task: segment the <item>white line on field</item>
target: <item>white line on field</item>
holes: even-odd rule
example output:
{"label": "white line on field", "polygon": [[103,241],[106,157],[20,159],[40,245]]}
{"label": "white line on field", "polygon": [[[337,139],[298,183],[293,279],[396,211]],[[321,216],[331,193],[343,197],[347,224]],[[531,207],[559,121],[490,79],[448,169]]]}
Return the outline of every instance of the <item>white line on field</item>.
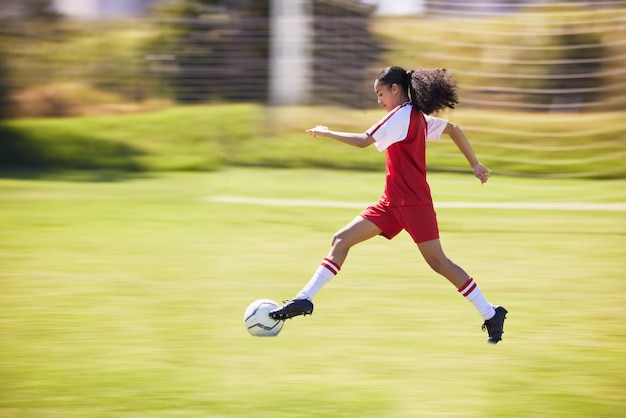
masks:
{"label": "white line on field", "polygon": [[[461,202],[439,202],[434,204],[435,208],[474,209],[551,210],[566,211],[610,211],[619,212],[626,211],[626,203],[595,203],[573,202]],[[319,200],[281,199],[244,197],[238,196],[214,196],[204,199],[211,202],[245,204],[252,205],[294,207],[316,207],[339,208],[364,208],[374,203],[329,201]]]}

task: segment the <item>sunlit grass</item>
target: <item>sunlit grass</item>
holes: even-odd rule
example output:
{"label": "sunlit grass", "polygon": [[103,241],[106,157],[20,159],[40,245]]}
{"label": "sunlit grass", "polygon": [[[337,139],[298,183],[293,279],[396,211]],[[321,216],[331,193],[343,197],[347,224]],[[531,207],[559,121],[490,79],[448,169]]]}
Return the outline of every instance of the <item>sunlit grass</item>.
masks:
{"label": "sunlit grass", "polygon": [[[256,206],[210,202],[207,197],[224,195],[368,202],[378,199],[383,173],[313,170],[230,169],[211,173],[170,173],[143,177],[103,176],[104,182],[85,181],[85,173],[61,173],[38,180],[18,179],[29,174],[16,172],[0,181],[0,252],[2,256],[0,326],[0,417],[80,416],[97,417],[264,417],[326,417],[487,416],[494,412],[511,417],[620,417],[624,409],[623,386],[626,356],[623,327],[626,289],[623,280],[625,235],[623,212],[439,209],[438,214],[446,254],[473,274],[489,299],[507,306],[510,312],[503,341],[496,346],[486,345],[480,318],[449,284],[429,270],[405,234],[390,242],[379,237],[354,248],[341,274],[318,295],[314,316],[289,321],[276,339],[258,339],[248,336],[241,321],[246,305],[256,298],[290,298],[304,285],[326,252],[332,233],[354,217],[359,209]],[[555,180],[494,177],[483,187],[470,175],[432,173],[430,177],[435,201],[626,202],[624,181]]]}

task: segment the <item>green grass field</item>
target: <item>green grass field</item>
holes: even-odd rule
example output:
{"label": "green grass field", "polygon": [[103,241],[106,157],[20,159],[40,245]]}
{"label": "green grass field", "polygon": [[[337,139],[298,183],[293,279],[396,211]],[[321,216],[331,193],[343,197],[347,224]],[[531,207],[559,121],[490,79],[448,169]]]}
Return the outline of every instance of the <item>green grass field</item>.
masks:
{"label": "green grass field", "polygon": [[[622,417],[625,409],[626,320],[626,224],[623,211],[439,208],[438,212],[444,248],[449,256],[473,275],[489,299],[510,309],[503,342],[495,346],[486,344],[479,317],[449,284],[429,270],[405,234],[390,242],[379,237],[354,248],[342,271],[317,297],[315,315],[289,321],[278,338],[251,338],[243,327],[243,310],[254,298],[281,300],[291,297],[303,286],[326,253],[332,234],[357,214],[360,209],[298,206],[269,206],[214,202],[214,196],[368,202],[377,200],[384,180],[381,173],[305,169],[281,170],[232,168],[209,173],[93,174],[6,172],[0,180],[0,417],[408,417]],[[485,187],[470,175],[436,173],[430,176],[435,202],[499,202],[626,203],[626,181],[528,179],[494,176]]]}

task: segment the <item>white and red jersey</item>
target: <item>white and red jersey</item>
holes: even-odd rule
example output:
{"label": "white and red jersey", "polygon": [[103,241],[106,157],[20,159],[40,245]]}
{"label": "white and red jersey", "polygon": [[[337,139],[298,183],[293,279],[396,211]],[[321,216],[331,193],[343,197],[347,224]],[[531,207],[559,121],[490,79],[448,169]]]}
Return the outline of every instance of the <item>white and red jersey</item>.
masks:
{"label": "white and red jersey", "polygon": [[374,145],[381,152],[386,150],[386,164],[387,168],[385,189],[380,199],[380,203],[387,206],[432,205],[432,199],[429,186],[426,180],[426,170],[425,153],[426,141],[430,139],[439,139],[448,122],[442,119],[426,115],[412,106],[409,101],[395,108],[384,117],[376,124],[365,132],[375,139]]}

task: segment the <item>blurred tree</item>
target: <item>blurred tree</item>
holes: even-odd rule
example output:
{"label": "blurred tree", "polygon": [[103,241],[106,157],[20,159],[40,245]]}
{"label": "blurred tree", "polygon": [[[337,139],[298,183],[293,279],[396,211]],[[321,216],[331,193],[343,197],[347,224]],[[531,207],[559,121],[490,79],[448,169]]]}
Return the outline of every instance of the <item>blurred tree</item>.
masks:
{"label": "blurred tree", "polygon": [[23,14],[28,18],[32,18],[39,21],[55,22],[59,20],[61,16],[59,13],[54,10],[52,0],[21,0],[20,4]]}
{"label": "blurred tree", "polygon": [[315,87],[314,104],[339,104],[351,107],[364,108],[371,107],[375,102],[372,90],[372,83],[381,68],[371,68],[379,60],[383,50],[382,41],[370,33],[369,21],[376,8],[354,0],[314,0],[312,3],[313,21],[313,83]]}
{"label": "blurred tree", "polygon": [[0,0],[0,118],[7,117],[10,105],[9,98],[12,92],[12,83],[7,64],[9,47],[15,47],[10,37],[26,37],[33,36],[33,33],[48,33],[55,30],[56,24],[60,19],[60,15],[53,10],[52,0]]}
{"label": "blurred tree", "polygon": [[550,77],[545,83],[543,87],[549,90],[561,92],[552,95],[551,102],[554,110],[579,110],[580,105],[584,103],[592,103],[600,98],[603,84],[602,74],[603,63],[608,55],[602,44],[602,35],[597,33],[571,33],[555,36],[555,44],[562,46],[562,50],[559,63],[554,65],[550,72]]}
{"label": "blurred tree", "polygon": [[522,79],[518,82],[520,88],[528,93],[522,94],[521,98],[524,102],[541,106],[556,111],[579,111],[582,105],[592,103],[601,99],[604,84],[603,65],[606,60],[608,53],[602,42],[602,34],[594,32],[564,32],[560,34],[544,38],[545,49],[537,49],[521,50],[515,58],[527,62],[537,62],[542,64],[530,67],[538,76],[534,78]]}
{"label": "blurred tree", "polygon": [[[270,14],[271,0],[179,0],[158,5],[155,15],[161,29],[161,35],[149,46],[150,68],[161,83],[160,88],[168,91],[178,102],[200,102],[210,100],[237,100],[266,102],[268,98],[268,81],[270,68]],[[377,71],[372,76],[371,67],[378,59],[382,51],[381,42],[370,33],[368,21],[376,8],[362,4],[357,0],[312,0],[310,9],[313,19],[312,74],[315,90],[314,103],[342,104],[353,107],[371,106],[371,82]]]}
{"label": "blurred tree", "polygon": [[269,45],[269,0],[182,0],[163,4],[156,8],[155,17],[160,25],[161,35],[148,46],[151,72],[156,74],[178,102],[201,102],[215,100],[239,100],[264,102],[267,97],[267,80]]}
{"label": "blurred tree", "polygon": [[4,119],[8,116],[10,108],[10,104],[9,99],[11,92],[8,73],[4,62],[5,60],[4,54],[0,53],[0,119]]}
{"label": "blurred tree", "polygon": [[52,0],[0,0],[0,23],[2,23],[0,30],[4,32],[8,29],[15,28],[16,26],[28,23],[55,23],[61,19],[61,15],[54,10]]}

